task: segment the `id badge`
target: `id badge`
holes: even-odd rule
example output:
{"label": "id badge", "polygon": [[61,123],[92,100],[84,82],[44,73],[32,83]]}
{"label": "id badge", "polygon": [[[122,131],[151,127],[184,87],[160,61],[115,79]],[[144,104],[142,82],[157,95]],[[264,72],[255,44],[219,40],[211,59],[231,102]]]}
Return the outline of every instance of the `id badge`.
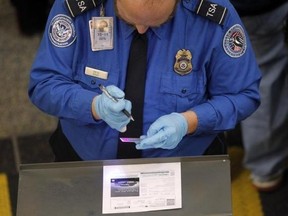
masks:
{"label": "id badge", "polygon": [[113,17],[93,17],[89,22],[92,51],[108,50],[113,49]]}

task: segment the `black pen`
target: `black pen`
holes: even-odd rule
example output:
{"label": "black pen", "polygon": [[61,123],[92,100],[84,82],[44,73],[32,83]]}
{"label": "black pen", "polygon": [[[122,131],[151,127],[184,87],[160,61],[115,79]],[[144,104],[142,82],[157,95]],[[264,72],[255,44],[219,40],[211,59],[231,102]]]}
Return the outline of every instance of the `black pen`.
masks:
{"label": "black pen", "polygon": [[[110,94],[105,87],[106,86],[104,86],[101,84],[99,84],[99,87],[102,92],[110,99],[114,102],[117,103],[118,101],[118,99]],[[134,121],[134,119],[132,115],[125,109],[123,109],[122,112],[129,118],[133,121]]]}

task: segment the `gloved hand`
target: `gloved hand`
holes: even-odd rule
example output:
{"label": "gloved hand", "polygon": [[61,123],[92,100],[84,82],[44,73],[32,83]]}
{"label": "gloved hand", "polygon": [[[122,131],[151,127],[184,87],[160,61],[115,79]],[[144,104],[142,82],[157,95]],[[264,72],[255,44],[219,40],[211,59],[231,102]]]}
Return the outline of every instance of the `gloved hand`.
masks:
{"label": "gloved hand", "polygon": [[186,134],[188,128],[188,124],[184,116],[178,113],[172,113],[168,115],[165,115],[157,119],[150,127],[147,132],[147,136],[143,136],[139,137],[141,138],[140,142],[136,143],[136,148],[139,149],[160,148],[165,149],[171,149],[175,148]]}
{"label": "gloved hand", "polygon": [[126,109],[130,114],[131,112],[131,102],[125,99],[124,98],[125,94],[122,90],[115,86],[111,85],[106,87],[106,89],[110,94],[118,99],[118,102],[115,102],[109,98],[103,93],[100,95],[96,96],[94,103],[95,107],[94,105],[95,110],[99,117],[103,120],[112,128],[117,130],[121,132],[125,132],[126,130],[126,125],[130,122],[130,118],[127,117],[121,110]]}

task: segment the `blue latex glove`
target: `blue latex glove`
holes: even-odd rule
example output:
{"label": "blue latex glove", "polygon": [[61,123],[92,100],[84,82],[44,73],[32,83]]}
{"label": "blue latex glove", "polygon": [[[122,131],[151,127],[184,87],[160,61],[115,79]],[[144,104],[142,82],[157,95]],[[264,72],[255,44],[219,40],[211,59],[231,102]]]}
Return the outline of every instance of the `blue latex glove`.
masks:
{"label": "blue latex glove", "polygon": [[118,99],[118,102],[115,102],[109,98],[103,93],[100,95],[98,95],[94,101],[94,106],[96,110],[95,110],[99,117],[103,120],[112,128],[117,130],[121,132],[125,132],[126,130],[126,125],[130,122],[130,118],[127,117],[121,110],[126,109],[130,114],[131,112],[131,102],[125,99],[124,98],[125,94],[122,90],[115,86],[111,85],[106,87],[107,90],[110,94]]}
{"label": "blue latex glove", "polygon": [[141,136],[141,141],[137,143],[136,144],[136,148],[139,149],[160,148],[165,149],[171,149],[175,148],[186,134],[188,128],[188,124],[184,116],[178,113],[172,113],[168,115],[165,115],[157,119],[150,127],[147,132],[147,136]]}

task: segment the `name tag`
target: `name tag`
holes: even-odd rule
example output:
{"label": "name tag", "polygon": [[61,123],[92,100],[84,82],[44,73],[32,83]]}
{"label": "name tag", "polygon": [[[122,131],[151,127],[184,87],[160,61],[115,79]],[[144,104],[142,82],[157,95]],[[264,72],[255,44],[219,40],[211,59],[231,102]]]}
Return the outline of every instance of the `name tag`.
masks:
{"label": "name tag", "polygon": [[85,74],[91,76],[102,79],[107,80],[108,78],[108,72],[92,68],[88,67],[85,67]]}

